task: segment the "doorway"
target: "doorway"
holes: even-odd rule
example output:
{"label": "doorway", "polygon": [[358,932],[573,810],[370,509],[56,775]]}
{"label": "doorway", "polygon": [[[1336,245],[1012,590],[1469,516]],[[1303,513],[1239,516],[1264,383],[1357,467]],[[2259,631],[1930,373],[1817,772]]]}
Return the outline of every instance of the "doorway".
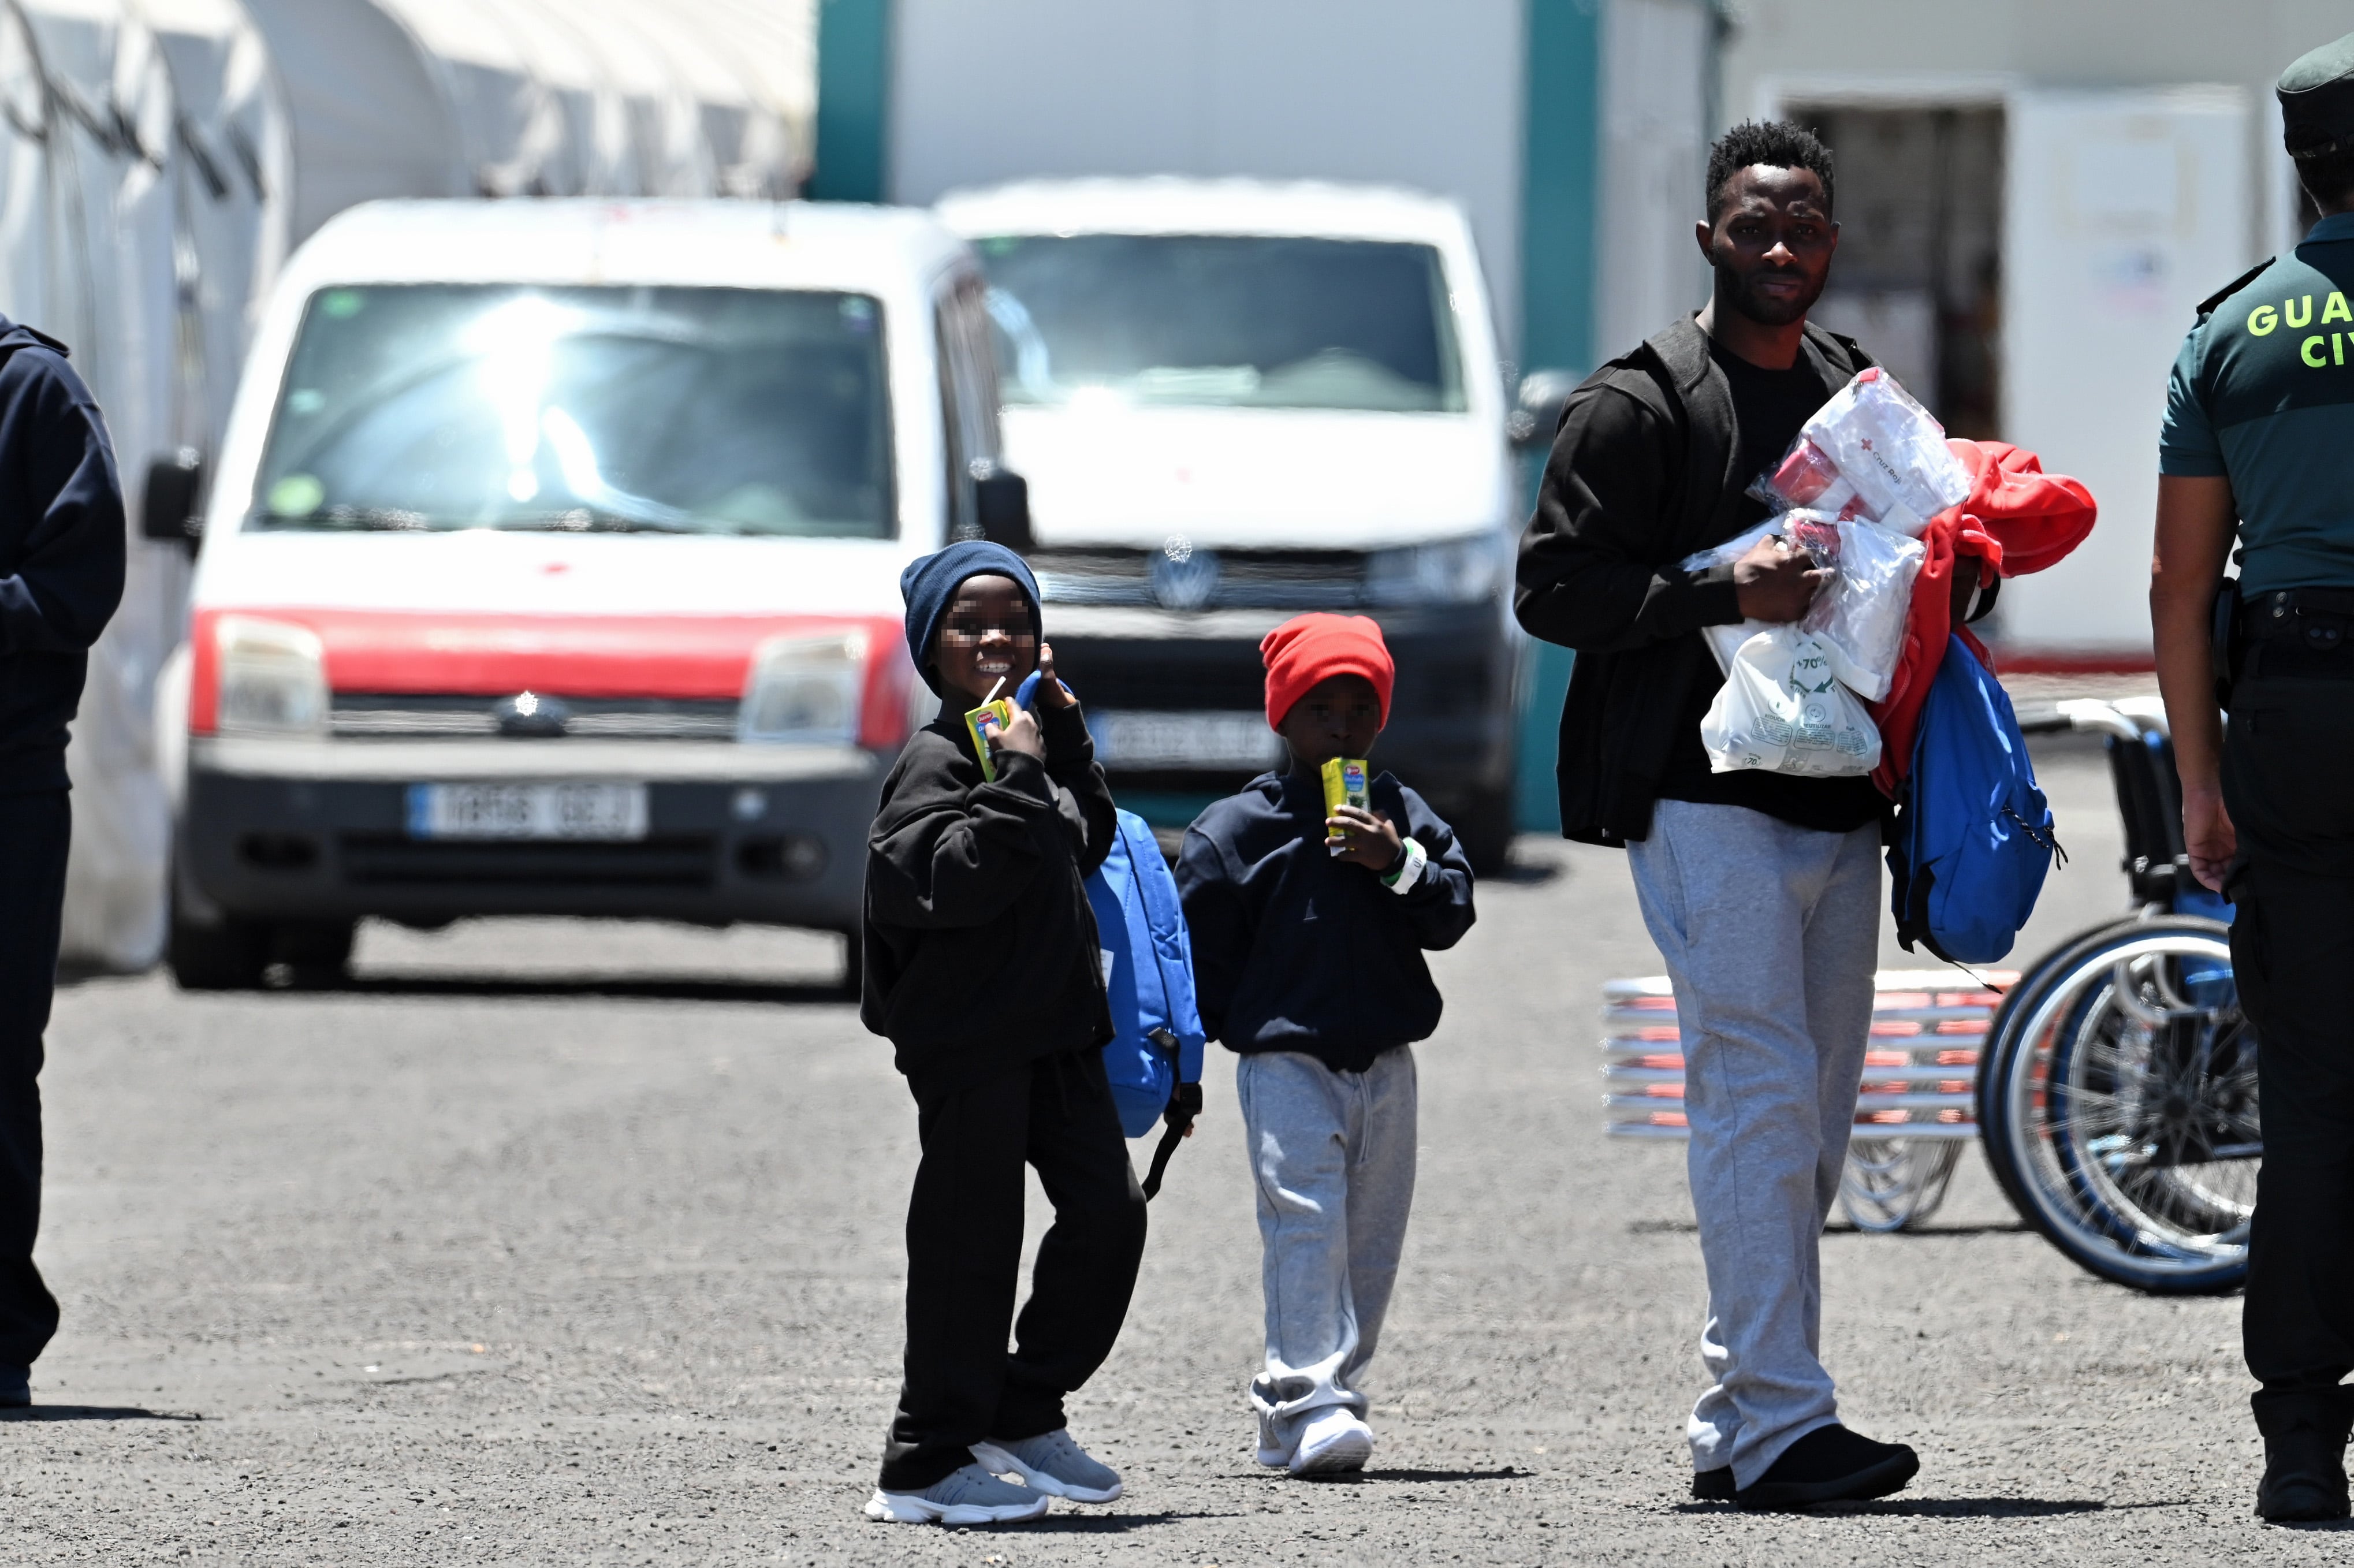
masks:
{"label": "doorway", "polygon": [[1832,284],[1810,316],[1828,329],[1855,337],[1957,438],[1997,439],[2002,405],[2000,353],[2005,141],[2005,113],[1997,104],[1895,108],[1798,101],[1786,108],[1787,118],[1812,129],[1832,149],[1835,164],[1835,211],[1842,229]]}

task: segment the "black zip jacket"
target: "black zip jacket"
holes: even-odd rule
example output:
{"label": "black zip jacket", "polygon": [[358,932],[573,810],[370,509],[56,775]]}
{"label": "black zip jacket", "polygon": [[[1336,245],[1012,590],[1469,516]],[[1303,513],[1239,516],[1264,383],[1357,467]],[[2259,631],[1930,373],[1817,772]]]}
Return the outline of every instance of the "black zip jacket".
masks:
{"label": "black zip jacket", "polygon": [[1431,1035],[1444,1006],[1422,954],[1451,948],[1475,922],[1472,873],[1451,829],[1414,792],[1384,771],[1370,785],[1371,804],[1422,845],[1430,859],[1416,886],[1402,895],[1363,866],[1333,859],[1324,843],[1326,812],[1320,779],[1269,772],[1207,809],[1184,835],[1175,874],[1193,945],[1197,998],[1206,1034],[1241,1054],[1287,1050],[1313,1055],[1336,1071],[1363,1072],[1384,1051]]}
{"label": "black zip jacket", "polygon": [[123,591],[126,549],[124,510],[115,460],[101,415],[86,387],[67,363],[65,345],[0,316],[0,795],[66,789],[68,726],[75,715],[86,677],[87,653],[115,610]]}
{"label": "black zip jacket", "polygon": [[[1557,774],[1564,837],[1613,846],[1647,837],[1660,780],[1699,683],[1722,679],[1699,629],[1742,620],[1730,565],[1690,574],[1678,562],[1738,534],[1757,507],[1744,495],[1752,475],[1741,471],[1731,389],[1695,321],[1688,317],[1595,372],[1568,399],[1519,555],[1514,610],[1532,636],[1577,650],[1560,726]],[[1857,344],[1808,323],[1801,351],[1842,382],[1874,361]]]}
{"label": "black zip jacket", "polygon": [[1114,1037],[1095,921],[1082,881],[1104,861],[1117,829],[1114,805],[1078,706],[1049,711],[1038,709],[1048,759],[1001,751],[997,781],[985,782],[960,710],[944,712],[911,737],[888,777],[870,834],[864,898],[863,1022],[895,1044],[896,1066],[920,1092],[979,1082],[1000,1071],[1055,1054],[1098,1048]]}

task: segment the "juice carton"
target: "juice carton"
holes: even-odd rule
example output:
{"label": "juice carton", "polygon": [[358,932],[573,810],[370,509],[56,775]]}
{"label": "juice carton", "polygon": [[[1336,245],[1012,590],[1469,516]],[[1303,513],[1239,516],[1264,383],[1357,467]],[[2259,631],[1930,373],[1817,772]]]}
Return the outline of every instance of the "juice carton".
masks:
{"label": "juice carton", "polygon": [[998,775],[990,743],[991,736],[1002,731],[1012,721],[1015,706],[1011,699],[998,698],[967,713],[965,718],[985,780],[993,782]]}
{"label": "juice carton", "polygon": [[[1327,760],[1321,767],[1321,777],[1328,818],[1343,804],[1369,810],[1369,771],[1364,759],[1337,758]],[[1328,853],[1337,856],[1342,850],[1332,847]]]}

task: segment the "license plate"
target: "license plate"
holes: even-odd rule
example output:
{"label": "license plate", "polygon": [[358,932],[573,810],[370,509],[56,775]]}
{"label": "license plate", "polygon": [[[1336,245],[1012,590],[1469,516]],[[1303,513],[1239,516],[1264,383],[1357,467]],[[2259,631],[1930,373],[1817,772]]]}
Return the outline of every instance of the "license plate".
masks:
{"label": "license plate", "polygon": [[648,790],[642,783],[413,784],[408,791],[408,836],[417,839],[463,839],[631,841],[644,839],[648,831]]}
{"label": "license plate", "polygon": [[1267,768],[1280,759],[1280,742],[1259,712],[1112,712],[1089,715],[1087,720],[1098,760],[1108,767],[1131,770],[1158,769]]}

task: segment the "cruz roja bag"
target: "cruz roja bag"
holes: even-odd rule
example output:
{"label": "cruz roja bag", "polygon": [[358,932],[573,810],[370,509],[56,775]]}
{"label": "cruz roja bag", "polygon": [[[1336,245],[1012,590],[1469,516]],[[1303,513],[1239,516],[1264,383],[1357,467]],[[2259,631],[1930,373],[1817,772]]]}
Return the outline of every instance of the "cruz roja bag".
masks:
{"label": "cruz roja bag", "polygon": [[1117,833],[1105,862],[1085,883],[1104,947],[1100,956],[1116,1035],[1103,1049],[1108,1078],[1126,1136],[1141,1137],[1160,1119],[1167,1125],[1141,1187],[1148,1199],[1157,1194],[1166,1165],[1203,1107],[1201,1085],[1205,1037],[1198,1014],[1189,938],[1175,883],[1147,824],[1134,813],[1119,810]]}
{"label": "cruz roja bag", "polygon": [[1963,964],[1991,962],[2006,956],[2032,910],[2054,857],[2065,862],[2009,698],[1992,674],[1957,637],[1952,637],[1923,709],[1888,859],[1899,938],[1910,951],[1917,940],[1942,959]]}

